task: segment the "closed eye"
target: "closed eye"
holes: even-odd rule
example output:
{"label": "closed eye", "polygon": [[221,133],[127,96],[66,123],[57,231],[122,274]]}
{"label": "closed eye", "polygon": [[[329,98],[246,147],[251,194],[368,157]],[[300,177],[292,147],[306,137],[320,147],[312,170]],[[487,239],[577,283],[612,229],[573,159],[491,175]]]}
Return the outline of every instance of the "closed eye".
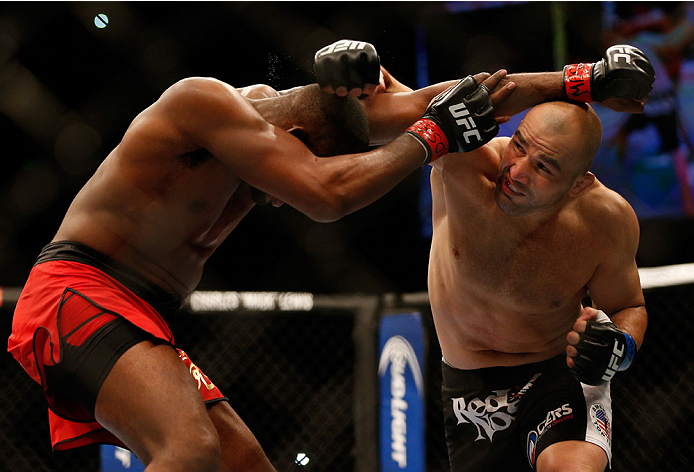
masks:
{"label": "closed eye", "polygon": [[551,169],[544,164],[540,162],[539,164],[538,162],[538,168],[544,172],[549,173],[547,174],[552,174],[552,173]]}

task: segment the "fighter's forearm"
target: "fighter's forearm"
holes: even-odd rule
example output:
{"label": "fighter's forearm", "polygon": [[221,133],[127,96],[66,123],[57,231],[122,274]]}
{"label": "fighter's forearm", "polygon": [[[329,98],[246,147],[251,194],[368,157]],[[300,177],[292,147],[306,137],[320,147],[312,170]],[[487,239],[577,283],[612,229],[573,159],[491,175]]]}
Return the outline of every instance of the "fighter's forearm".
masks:
{"label": "fighter's forearm", "polygon": [[637,348],[640,348],[644,338],[648,322],[648,318],[645,306],[639,306],[626,308],[610,315],[611,321],[620,329],[628,333],[634,340],[636,342]]}
{"label": "fighter's forearm", "polygon": [[391,141],[402,134],[410,125],[422,117],[432,99],[441,92],[456,84],[457,80],[440,83],[412,91],[379,94],[361,101],[366,112],[369,125],[370,139],[371,145],[380,145]]}
{"label": "fighter's forearm", "polygon": [[513,81],[516,85],[514,92],[505,100],[495,106],[495,116],[509,116],[513,115],[546,101],[565,99],[562,72],[523,73],[511,74],[505,77],[497,87],[497,90]]}
{"label": "fighter's forearm", "polygon": [[[362,101],[369,121],[372,144],[382,144],[393,139],[404,131],[410,125],[421,117],[431,100],[437,95],[457,83],[457,79],[436,84],[410,92],[392,93],[381,94]],[[510,96],[495,106],[495,116],[511,116],[546,101],[565,99],[563,84],[562,72],[544,72],[542,73],[526,73],[512,74],[503,79],[495,89],[499,90],[504,87],[510,82],[514,82],[516,87]]]}

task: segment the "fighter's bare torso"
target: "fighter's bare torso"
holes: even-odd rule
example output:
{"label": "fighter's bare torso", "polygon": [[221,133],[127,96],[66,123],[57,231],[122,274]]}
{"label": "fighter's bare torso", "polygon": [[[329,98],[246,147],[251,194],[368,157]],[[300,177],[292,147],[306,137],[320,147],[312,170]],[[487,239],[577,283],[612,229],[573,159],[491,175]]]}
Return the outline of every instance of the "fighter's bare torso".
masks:
{"label": "fighter's bare torso", "polygon": [[444,358],[456,368],[469,369],[501,365],[516,365],[539,361],[561,354],[567,345],[565,339],[580,311],[587,284],[599,263],[602,239],[600,235],[588,234],[595,213],[593,209],[599,201],[613,199],[616,195],[596,181],[589,190],[540,224],[525,225],[522,218],[507,216],[497,205],[495,199],[496,178],[499,167],[502,139],[497,139],[497,145],[485,147],[468,156],[459,156],[466,162],[432,170],[433,215],[434,227],[429,270],[429,292],[434,319]]}
{"label": "fighter's bare torso", "polygon": [[[365,206],[382,196],[422,163],[423,149],[406,136],[394,137],[392,142],[369,152],[358,152],[365,147],[366,123],[353,114],[365,113],[357,99],[328,103],[316,85],[279,92],[262,85],[238,89],[215,79],[195,77],[181,80],[165,91],[159,99],[134,119],[121,141],[75,198],[53,240],[71,240],[83,243],[139,272],[145,278],[182,297],[187,296],[200,282],[204,263],[253,206],[249,185],[264,193],[274,205],[285,202],[314,221],[331,222]],[[309,133],[329,129],[335,143],[323,136],[322,152],[335,152],[330,159],[319,158],[292,132]],[[341,126],[323,124],[324,113],[354,116],[354,131],[362,136],[357,140]],[[332,145],[348,135],[350,153],[336,152],[346,147]]]}
{"label": "fighter's bare torso", "polygon": [[[148,120],[147,110],[135,119],[131,128],[138,130],[127,136],[110,154],[74,200],[53,240],[71,240],[81,242],[136,270],[150,280],[183,298],[199,283],[205,262],[254,205],[248,187],[222,162],[203,149],[197,147],[176,136],[166,136],[167,131],[153,126],[138,126],[137,120]],[[236,89],[245,98],[266,98],[273,90],[265,86]]]}
{"label": "fighter's bare torso", "polygon": [[[253,206],[248,191],[244,191],[240,180],[222,163],[199,152],[191,156],[160,153],[151,160],[124,154],[117,148],[109,156],[74,201],[53,241],[70,240],[81,242],[136,270],[150,280],[183,297],[199,282],[204,264],[215,249]],[[139,159],[143,162],[131,162]]]}

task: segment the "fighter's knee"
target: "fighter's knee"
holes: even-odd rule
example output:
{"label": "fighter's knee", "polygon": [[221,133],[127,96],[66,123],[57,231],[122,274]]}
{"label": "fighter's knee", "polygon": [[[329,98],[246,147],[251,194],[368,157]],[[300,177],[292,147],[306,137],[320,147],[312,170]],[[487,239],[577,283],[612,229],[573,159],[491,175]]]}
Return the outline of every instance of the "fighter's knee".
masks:
{"label": "fighter's knee", "polygon": [[558,454],[554,454],[548,450],[542,453],[540,458],[538,456],[537,469],[538,472],[567,472],[570,470],[566,468],[567,465]]}
{"label": "fighter's knee", "polygon": [[199,439],[198,443],[193,446],[198,450],[195,451],[196,459],[207,464],[206,468],[202,468],[199,470],[218,470],[220,466],[222,457],[220,441],[219,437],[215,430]]}
{"label": "fighter's knee", "polygon": [[170,444],[167,452],[168,460],[175,464],[176,470],[181,470],[198,472],[217,472],[220,468],[222,461],[222,456],[219,435],[213,430],[199,430],[185,432],[180,435],[180,441]]}
{"label": "fighter's knee", "polygon": [[551,447],[544,450],[537,459],[537,472],[604,472],[606,465],[600,457],[594,458],[589,454],[578,457],[574,455],[567,455],[563,450]]}
{"label": "fighter's knee", "polygon": [[569,472],[574,470],[578,471],[579,469],[566,468],[569,467],[573,467],[573,464],[567,464],[565,459],[561,458],[559,454],[553,454],[549,451],[546,450],[547,454],[542,455],[542,461],[538,457],[537,470],[539,472]]}

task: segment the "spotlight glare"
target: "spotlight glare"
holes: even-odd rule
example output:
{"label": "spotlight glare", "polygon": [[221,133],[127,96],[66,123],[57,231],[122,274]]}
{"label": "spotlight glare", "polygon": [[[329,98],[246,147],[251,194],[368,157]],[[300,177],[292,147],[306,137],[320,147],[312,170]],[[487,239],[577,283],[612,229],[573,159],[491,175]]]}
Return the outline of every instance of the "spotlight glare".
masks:
{"label": "spotlight glare", "polygon": [[303,466],[305,466],[309,463],[309,459],[307,455],[305,453],[301,452],[299,453],[298,453],[295,460],[296,464]]}
{"label": "spotlight glare", "polygon": [[101,14],[96,15],[94,19],[94,23],[97,28],[101,29],[105,28],[108,24],[108,18],[106,14],[101,13]]}

